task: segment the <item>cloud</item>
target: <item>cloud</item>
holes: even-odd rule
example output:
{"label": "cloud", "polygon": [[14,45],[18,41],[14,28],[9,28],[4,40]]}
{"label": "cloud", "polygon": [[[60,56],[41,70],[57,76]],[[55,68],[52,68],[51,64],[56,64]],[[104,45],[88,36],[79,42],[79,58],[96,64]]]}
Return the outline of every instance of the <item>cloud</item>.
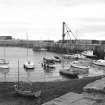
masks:
{"label": "cloud", "polygon": [[56,5],[59,6],[69,7],[72,6],[77,6],[82,4],[95,3],[101,3],[99,2],[104,3],[105,3],[105,0],[56,0]]}
{"label": "cloud", "polygon": [[84,25],[84,26],[80,28],[80,31],[84,33],[94,33],[101,32],[105,32],[105,27],[104,29],[105,25],[105,24],[103,25]]}
{"label": "cloud", "polygon": [[29,31],[31,37],[34,39],[42,37],[43,38],[48,39],[48,37],[51,39],[57,40],[61,39],[62,35],[62,22],[65,21],[68,25],[74,32],[77,30],[82,33],[94,33],[104,31],[105,23],[105,14],[104,16],[105,10],[105,0],[0,0],[0,30],[4,32],[14,32],[16,33]]}
{"label": "cloud", "polygon": [[23,6],[24,9],[24,6],[33,6],[38,7],[47,6],[51,6],[56,4],[56,0],[0,0],[0,5],[9,6],[19,6],[17,7]]}
{"label": "cloud", "polygon": [[105,38],[105,32],[98,32],[100,33],[96,32],[98,33],[79,33],[78,35],[78,39],[84,39],[97,40],[104,40]]}

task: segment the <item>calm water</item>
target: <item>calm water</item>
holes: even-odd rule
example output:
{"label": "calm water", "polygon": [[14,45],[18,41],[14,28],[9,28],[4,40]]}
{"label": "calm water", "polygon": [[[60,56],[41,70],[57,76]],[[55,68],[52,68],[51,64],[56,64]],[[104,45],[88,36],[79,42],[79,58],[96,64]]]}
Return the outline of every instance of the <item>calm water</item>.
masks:
{"label": "calm water", "polygon": [[[27,50],[26,48],[12,47],[6,47],[5,49],[6,55],[6,59],[9,60],[9,65],[10,69],[9,71],[5,70],[0,70],[0,81],[17,81],[18,77],[18,59],[19,61],[19,66],[20,70],[19,68],[20,74],[19,72],[20,76],[20,80],[25,81],[48,81],[57,80],[61,80],[63,79],[62,76],[59,75],[59,69],[63,68],[61,64],[57,64],[55,65],[55,69],[53,70],[48,71],[50,72],[43,70],[43,68],[41,66],[42,58],[45,57],[53,57],[54,55],[61,56],[54,53],[44,52],[33,52],[32,49],[28,49],[28,59],[32,60],[35,64],[35,68],[34,70],[30,70],[26,72],[26,71],[23,67],[23,65],[27,59]],[[4,58],[4,48],[2,47],[0,47],[0,58]]]}
{"label": "calm water", "polygon": [[[64,67],[63,64],[57,64],[55,65],[55,69],[53,70],[47,71],[43,70],[42,66],[41,65],[41,64],[43,57],[52,57],[56,55],[58,56],[62,56],[55,53],[45,52],[33,52],[32,49],[28,49],[29,54],[28,58],[33,61],[35,65],[35,69],[33,70],[26,71],[23,67],[23,64],[26,62],[27,58],[27,50],[26,48],[12,47],[6,47],[5,51],[6,53],[6,58],[9,62],[9,67],[10,67],[9,71],[7,70],[0,70],[0,81],[17,81],[18,79],[18,59],[19,61],[19,67],[20,80],[25,81],[34,81],[32,82],[41,81],[49,81],[60,80],[64,80],[68,78],[63,78],[61,75],[60,77],[59,70],[63,68],[68,68],[70,65],[70,61],[67,60],[64,64]],[[103,70],[101,70],[93,69],[91,66],[90,70],[90,74],[93,75],[102,74],[104,73]],[[2,47],[0,47],[0,58],[4,58],[4,48]]]}

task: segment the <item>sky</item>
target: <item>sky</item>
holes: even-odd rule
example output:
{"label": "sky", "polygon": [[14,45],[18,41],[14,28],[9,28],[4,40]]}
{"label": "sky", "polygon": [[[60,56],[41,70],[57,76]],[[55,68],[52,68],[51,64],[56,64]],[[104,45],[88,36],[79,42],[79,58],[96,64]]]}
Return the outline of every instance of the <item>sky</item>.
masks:
{"label": "sky", "polygon": [[[72,31],[77,37],[79,39],[88,39],[101,40],[105,40],[105,0],[0,0],[0,34],[1,36],[6,35],[10,35],[17,39],[27,39],[26,34],[27,32],[28,34],[28,39],[31,40],[61,40],[62,38],[62,22],[64,21]],[[72,34],[70,34],[72,38]]]}

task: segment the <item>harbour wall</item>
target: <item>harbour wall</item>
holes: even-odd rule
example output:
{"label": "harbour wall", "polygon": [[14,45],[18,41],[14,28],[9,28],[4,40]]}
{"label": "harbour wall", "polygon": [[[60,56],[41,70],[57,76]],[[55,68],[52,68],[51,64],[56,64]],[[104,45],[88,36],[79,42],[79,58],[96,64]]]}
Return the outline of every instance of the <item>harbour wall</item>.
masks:
{"label": "harbour wall", "polygon": [[6,46],[19,47],[26,47],[33,48],[33,46],[36,42],[37,44],[37,42],[30,40],[32,41],[24,40],[16,40],[12,39],[14,40],[0,40],[0,46]]}
{"label": "harbour wall", "polygon": [[[72,44],[68,43],[70,44],[58,44],[48,45],[47,47],[48,51],[60,53],[66,53],[64,54],[69,53],[79,53],[86,50],[94,50],[96,46],[100,46],[100,44]],[[103,45],[102,44],[102,46],[103,46]],[[104,47],[105,49],[105,46]]]}
{"label": "harbour wall", "polygon": [[86,50],[92,50],[97,46],[102,45],[100,46],[104,46],[103,48],[105,49],[105,44],[103,43],[91,43],[90,39],[89,41],[84,41],[80,42],[79,40],[79,43],[74,43],[68,42],[70,43],[65,43],[50,41],[42,41],[28,40],[17,40],[13,39],[11,40],[0,40],[0,46],[7,46],[22,47],[26,47],[34,49],[35,48],[45,48],[49,51],[59,53],[76,53]]}

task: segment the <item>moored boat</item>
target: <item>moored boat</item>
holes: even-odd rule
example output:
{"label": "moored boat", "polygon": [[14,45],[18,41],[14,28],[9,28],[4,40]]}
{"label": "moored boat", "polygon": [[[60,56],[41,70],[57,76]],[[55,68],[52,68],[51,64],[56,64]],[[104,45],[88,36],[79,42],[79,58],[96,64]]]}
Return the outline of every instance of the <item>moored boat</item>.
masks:
{"label": "moored boat", "polygon": [[[21,82],[19,80],[19,60],[18,63],[18,82],[15,86],[14,84],[15,93],[21,96],[25,96],[34,97],[39,97],[41,94],[41,90],[35,91],[33,90],[32,83],[30,84],[29,82],[26,87],[25,83],[26,84],[27,83]],[[28,85],[28,89],[27,87]],[[30,87],[29,88],[29,86],[30,86]]]}
{"label": "moored boat", "polygon": [[47,51],[47,49],[46,48],[42,48],[38,46],[34,46],[33,49],[33,51]]}
{"label": "moored boat", "polygon": [[[30,70],[31,68],[31,70],[35,68],[35,67],[34,63],[30,60],[29,61],[29,57],[28,59],[29,55],[28,52],[29,54],[28,48],[28,44],[27,47],[27,60],[23,65],[24,69]],[[28,39],[28,32],[27,34],[27,41]]]}
{"label": "moored boat", "polygon": [[55,69],[55,66],[45,63],[42,63],[43,70],[44,69]]}
{"label": "moored boat", "polygon": [[52,63],[52,65],[55,64],[54,60],[51,58],[47,58],[43,57],[43,62],[51,65]]}
{"label": "moored boat", "polygon": [[59,73],[64,76],[68,77],[72,79],[74,79],[78,78],[78,73],[75,72],[70,70],[71,69],[62,69],[64,70],[60,70]]}
{"label": "moored boat", "polygon": [[9,61],[8,61],[4,59],[0,59],[0,64],[9,64]]}
{"label": "moored boat", "polygon": [[98,60],[93,61],[92,66],[98,69],[105,69],[105,60],[100,59]]}
{"label": "moored boat", "polygon": [[86,57],[84,55],[80,54],[74,54],[68,55],[67,54],[63,55],[63,58],[66,59],[84,59]]}
{"label": "moored boat", "polygon": [[75,61],[71,63],[71,69],[76,72],[77,72],[81,75],[82,74],[88,74],[89,72],[89,66],[85,63],[84,62],[86,61]]}
{"label": "moored boat", "polygon": [[9,69],[9,66],[7,65],[0,65],[0,69]]}
{"label": "moored boat", "polygon": [[34,69],[35,67],[36,66],[32,63],[34,62],[28,61],[23,65],[25,69]]}
{"label": "moored boat", "polygon": [[41,91],[40,90],[35,92],[31,90],[24,90],[23,87],[19,88],[18,85],[15,85],[15,93],[21,96],[27,96],[32,97],[36,97],[36,98],[40,96],[41,95]]}
{"label": "moored boat", "polygon": [[82,52],[82,55],[86,56],[88,58],[97,58],[97,56],[93,54],[93,51],[91,50],[86,51]]}
{"label": "moored boat", "polygon": [[55,62],[60,63],[61,63],[61,58],[57,56],[54,56],[54,58],[52,58]]}
{"label": "moored boat", "polygon": [[100,66],[105,66],[105,60],[99,59],[100,60],[93,61],[93,64]]}

